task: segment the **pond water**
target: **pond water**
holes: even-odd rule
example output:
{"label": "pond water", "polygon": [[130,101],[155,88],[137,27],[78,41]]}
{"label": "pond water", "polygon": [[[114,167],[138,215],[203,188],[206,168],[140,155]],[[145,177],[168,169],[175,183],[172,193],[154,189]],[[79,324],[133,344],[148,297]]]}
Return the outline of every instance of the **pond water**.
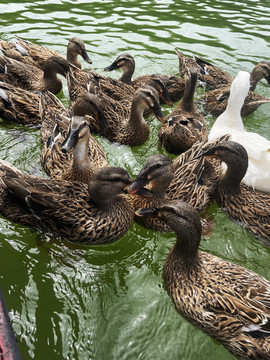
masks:
{"label": "pond water", "polygon": [[[226,349],[182,318],[176,311],[166,291],[162,275],[163,264],[169,251],[175,240],[174,234],[164,234],[144,229],[134,223],[128,233],[116,243],[103,246],[81,246],[58,240],[0,218],[0,282],[23,359],[60,359],[84,360],[140,359],[227,360],[235,359]],[[45,0],[29,2],[19,1],[7,3],[0,0],[1,14],[0,29],[2,38],[12,40],[15,35],[55,49],[65,54],[67,41],[73,36],[79,36],[84,40],[95,69],[100,72],[122,52],[128,52],[135,57],[136,65],[135,75],[155,73],[171,74],[178,72],[178,60],[173,48],[178,48],[187,55],[195,54],[221,67],[235,76],[239,70],[251,71],[254,65],[261,60],[269,60],[270,43],[269,1],[196,1],[151,0],[145,1],[76,1]],[[211,236],[202,238],[201,249],[249,268],[270,279],[270,249],[258,241],[246,230],[229,220],[214,203],[207,212],[216,222]],[[0,157],[12,163],[23,172],[45,176],[40,163],[40,134],[38,128],[31,128],[0,121]],[[155,119],[150,124],[151,134],[144,146],[131,148],[109,143],[106,139],[98,138],[106,151],[110,164],[125,167],[134,178],[148,156],[165,150],[158,148],[157,134],[161,123]],[[258,132],[270,139],[270,104],[265,104],[244,120],[247,129]],[[265,81],[261,81],[256,90],[259,94],[270,97],[270,89]],[[66,81],[59,97],[67,106],[68,100]],[[211,115],[205,115],[209,129],[215,120]],[[203,88],[197,88],[196,98],[203,94]],[[120,76],[118,72],[108,74],[116,78]],[[171,109],[164,107],[164,111],[167,115]]]}

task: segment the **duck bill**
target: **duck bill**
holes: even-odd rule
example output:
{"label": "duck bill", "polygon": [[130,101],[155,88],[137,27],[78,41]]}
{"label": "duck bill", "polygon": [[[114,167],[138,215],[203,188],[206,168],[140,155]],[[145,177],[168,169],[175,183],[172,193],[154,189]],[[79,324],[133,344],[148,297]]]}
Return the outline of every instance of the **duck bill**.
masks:
{"label": "duck bill", "polygon": [[105,116],[104,115],[103,111],[100,109],[99,109],[97,114],[98,120],[103,128],[106,130],[109,130],[110,127],[108,122]]}
{"label": "duck bill", "polygon": [[163,102],[169,106],[173,106],[173,102],[171,100],[168,92],[166,91],[167,92],[162,92],[164,93],[160,94],[160,98],[161,98]]}
{"label": "duck bill", "polygon": [[64,141],[62,145],[61,149],[64,153],[72,151],[75,147],[78,141],[78,132],[77,130],[75,131],[70,130],[68,135],[66,139]]}
{"label": "duck bill", "polygon": [[88,55],[85,49],[81,51],[81,55],[82,57],[87,63],[92,64],[92,61]]}
{"label": "duck bill", "polygon": [[146,208],[144,209],[138,209],[135,211],[135,215],[139,217],[149,218],[154,219],[158,219],[158,211],[156,209],[150,208]]}
{"label": "duck bill", "polygon": [[117,63],[115,62],[112,63],[112,64],[104,68],[104,71],[107,72],[108,72],[118,69]]}
{"label": "duck bill", "polygon": [[146,185],[146,181],[143,179],[139,179],[137,180],[136,180],[125,189],[126,193],[131,194],[136,194],[145,197],[152,197],[153,195],[153,193],[149,190],[144,187]]}
{"label": "duck bill", "polygon": [[165,121],[165,116],[162,111],[160,106],[158,105],[159,106],[155,106],[152,110],[157,119],[161,121],[163,124]]}

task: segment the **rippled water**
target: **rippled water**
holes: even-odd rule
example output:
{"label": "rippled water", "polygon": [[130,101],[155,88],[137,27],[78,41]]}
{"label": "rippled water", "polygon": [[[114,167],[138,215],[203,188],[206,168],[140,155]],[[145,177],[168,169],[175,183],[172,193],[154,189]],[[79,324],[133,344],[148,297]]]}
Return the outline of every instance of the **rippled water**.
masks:
{"label": "rippled water", "polygon": [[[79,246],[51,238],[0,218],[0,251],[1,256],[0,281],[23,359],[93,359],[97,360],[126,359],[185,359],[217,359],[228,360],[234,358],[222,346],[186,321],[175,310],[166,292],[162,276],[163,264],[170,248],[174,242],[174,235],[149,231],[134,224],[126,235],[114,244],[96,247]],[[136,58],[136,75],[147,73],[173,73],[178,71],[178,60],[173,48],[178,48],[188,55],[195,54],[209,60],[234,75],[241,69],[250,71],[254,64],[262,60],[269,60],[269,14],[269,1],[248,1],[244,3],[232,1],[150,1],[55,1],[16,2],[7,4],[2,0],[0,4],[1,14],[1,37],[10,40],[17,35],[37,43],[47,45],[65,54],[68,38],[77,35],[84,40],[95,69],[100,72],[122,52],[129,52]],[[202,239],[200,248],[256,271],[270,280],[269,250],[245,230],[228,220],[221,210],[214,205],[209,210],[215,221],[213,236]],[[12,163],[24,172],[45,175],[39,162],[40,150],[39,129],[28,128],[2,121],[0,125],[0,157]],[[100,139],[107,153],[109,162],[126,168],[135,177],[148,155],[161,151],[157,145],[157,134],[160,124],[157,120],[152,120],[150,139],[141,147],[130,148],[116,145]],[[266,104],[244,120],[246,127],[270,138],[270,105]],[[270,90],[265,81],[259,84],[256,90],[259,94],[270,97]],[[64,82],[64,90],[58,97],[68,105],[67,88]],[[207,119],[209,128],[215,119],[208,115]],[[200,96],[204,89],[198,89],[196,96]],[[111,73],[114,78],[120,73]]]}

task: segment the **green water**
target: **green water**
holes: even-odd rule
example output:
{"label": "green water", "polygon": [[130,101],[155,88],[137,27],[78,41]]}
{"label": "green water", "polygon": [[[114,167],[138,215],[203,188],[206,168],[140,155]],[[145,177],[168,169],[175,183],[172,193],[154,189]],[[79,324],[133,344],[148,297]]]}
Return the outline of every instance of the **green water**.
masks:
{"label": "green water", "polygon": [[[174,241],[174,235],[149,231],[134,224],[126,235],[114,244],[96,247],[77,246],[64,241],[58,241],[0,218],[0,281],[23,359],[117,360],[143,360],[162,359],[179,360],[215,359],[229,360],[234,358],[226,349],[182,318],[175,310],[166,292],[162,276],[162,270],[165,259]],[[270,44],[269,1],[248,1],[244,3],[231,1],[138,1],[41,1],[28,2],[18,1],[8,4],[2,0],[0,4],[1,13],[0,28],[2,38],[10,40],[16,35],[40,44],[45,44],[65,54],[68,38],[77,35],[84,40],[95,69],[100,72],[122,52],[129,52],[136,58],[136,75],[155,73],[173,73],[178,71],[178,60],[173,48],[178,48],[188,55],[195,54],[209,60],[234,75],[241,69],[250,71],[259,60],[269,60]],[[201,249],[254,270],[270,280],[270,258],[269,249],[256,240],[251,234],[229,220],[214,204],[209,210],[215,221],[213,236],[201,239]],[[40,148],[39,129],[31,129],[2,121],[0,125],[0,157],[10,162],[23,171],[44,176],[40,163]],[[160,125],[157,119],[150,122],[151,132],[149,140],[141,147],[130,148],[110,143],[103,139],[99,139],[106,151],[110,164],[125,167],[134,178],[148,156],[163,150],[158,149],[157,135]],[[270,104],[262,106],[245,120],[246,127],[270,138]],[[259,94],[270,97],[270,89],[263,80],[256,89]],[[64,81],[64,91],[58,96],[68,105],[67,87]],[[210,128],[215,119],[207,114],[206,118]],[[203,89],[197,89],[196,98],[203,94]],[[111,77],[118,77],[120,73],[111,73]]]}

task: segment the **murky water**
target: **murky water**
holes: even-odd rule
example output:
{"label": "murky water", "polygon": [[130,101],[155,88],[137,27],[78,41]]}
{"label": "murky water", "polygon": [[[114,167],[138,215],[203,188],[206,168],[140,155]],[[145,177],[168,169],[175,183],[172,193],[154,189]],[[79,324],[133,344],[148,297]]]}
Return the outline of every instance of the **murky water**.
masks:
{"label": "murky water", "polygon": [[[87,360],[138,359],[149,360],[156,359],[185,360],[192,359],[227,360],[235,358],[222,346],[186,321],[176,312],[166,291],[162,276],[162,270],[165,259],[174,241],[174,235],[149,231],[134,224],[126,235],[114,244],[96,247],[79,246],[47,237],[1,218],[0,253],[1,262],[0,281],[23,359],[72,359]],[[0,4],[1,13],[0,28],[2,37],[9,40],[17,35],[37,43],[47,45],[65,54],[68,38],[77,35],[84,40],[95,69],[100,72],[121,52],[129,52],[136,58],[136,75],[154,73],[174,73],[178,71],[178,61],[174,50],[175,46],[188,55],[195,54],[209,60],[234,75],[241,69],[250,71],[259,60],[269,60],[270,44],[269,1],[248,1],[244,3],[231,1],[138,1],[43,1],[6,3],[2,0]],[[256,240],[251,234],[229,220],[214,204],[208,211],[216,220],[212,237],[202,238],[201,249],[247,267],[270,279],[269,249]],[[12,163],[23,171],[44,176],[40,163],[40,148],[39,129],[32,129],[3,121],[0,125],[0,157]],[[106,151],[110,164],[125,167],[132,176],[136,175],[147,157],[162,150],[158,148],[157,135],[160,125],[157,119],[151,122],[151,136],[142,147],[129,148],[110,143],[104,139],[100,140]],[[270,104],[262,106],[245,120],[246,127],[270,138]],[[270,89],[263,80],[255,90],[259,94],[270,97]],[[64,103],[68,104],[67,87],[64,82],[64,91],[59,96]],[[209,128],[215,119],[208,115],[207,119]],[[203,93],[203,89],[197,89],[197,98]],[[112,77],[118,77],[120,73],[111,73]]]}

